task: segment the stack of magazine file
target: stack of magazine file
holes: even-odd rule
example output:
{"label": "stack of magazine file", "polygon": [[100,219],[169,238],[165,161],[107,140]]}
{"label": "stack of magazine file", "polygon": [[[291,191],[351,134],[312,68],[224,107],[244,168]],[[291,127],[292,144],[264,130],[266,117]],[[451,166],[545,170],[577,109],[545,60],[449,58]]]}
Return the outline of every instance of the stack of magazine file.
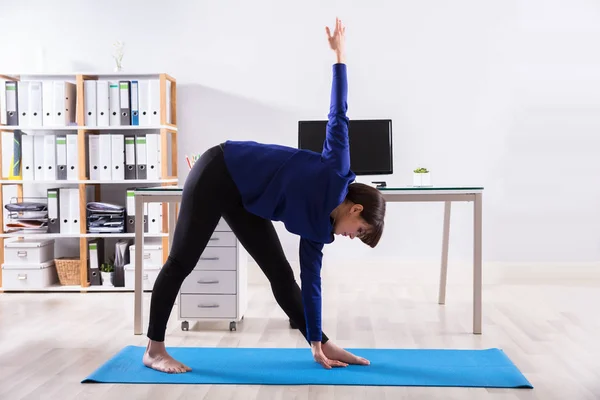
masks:
{"label": "stack of magazine file", "polygon": [[28,233],[46,233],[48,228],[48,208],[46,203],[36,202],[18,202],[14,203],[10,203],[5,205],[8,215],[6,226],[7,233],[20,232],[20,231]]}
{"label": "stack of magazine file", "polygon": [[108,203],[96,202],[91,202],[86,205],[87,219],[87,231],[90,233],[125,233],[126,210],[125,207],[118,205]]}

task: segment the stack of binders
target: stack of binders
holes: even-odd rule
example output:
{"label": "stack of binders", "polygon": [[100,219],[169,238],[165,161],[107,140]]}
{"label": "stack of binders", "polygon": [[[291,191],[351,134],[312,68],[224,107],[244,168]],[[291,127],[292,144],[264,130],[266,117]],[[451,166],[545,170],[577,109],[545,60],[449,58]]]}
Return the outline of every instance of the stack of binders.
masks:
{"label": "stack of binders", "polygon": [[[135,80],[84,80],[84,122],[86,127],[135,126],[159,126],[161,114],[160,80],[155,78]],[[0,88],[0,111],[2,115],[0,123],[11,126],[36,127],[60,127],[76,125],[76,114],[77,94],[76,83],[57,80],[38,81],[34,80],[18,81],[5,80]],[[171,123],[171,81],[166,81],[166,115],[167,123]]]}
{"label": "stack of binders", "polygon": [[[80,206],[79,189],[75,188],[52,188],[47,189],[48,211],[48,233],[79,234],[81,229],[80,216]],[[94,188],[90,186],[86,188],[86,198],[93,198]]]}
{"label": "stack of binders", "polygon": [[[140,80],[84,80],[84,87],[85,125],[89,127],[130,126],[159,126],[161,113],[160,79],[142,79]],[[167,122],[171,122],[170,103],[170,82],[167,80],[166,97],[167,108],[166,112]]]}
{"label": "stack of binders", "polygon": [[2,122],[9,126],[40,127],[60,127],[76,125],[76,83],[56,80],[43,81],[5,81],[1,93],[4,97],[3,106],[6,110],[1,110],[5,115]]}
{"label": "stack of binders", "polygon": [[88,170],[90,179],[103,181],[114,180],[157,180],[161,178],[161,144],[160,135],[151,133],[130,135],[118,134],[88,134]]}

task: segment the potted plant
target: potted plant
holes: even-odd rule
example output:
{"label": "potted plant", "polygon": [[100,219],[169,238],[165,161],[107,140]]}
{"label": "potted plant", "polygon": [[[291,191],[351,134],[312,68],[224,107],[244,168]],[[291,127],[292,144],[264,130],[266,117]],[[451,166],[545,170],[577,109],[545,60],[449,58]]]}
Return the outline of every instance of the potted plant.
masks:
{"label": "potted plant", "polygon": [[113,263],[109,261],[110,262],[104,263],[102,263],[100,268],[101,272],[102,284],[104,286],[114,286],[113,281],[114,271],[114,267]]}
{"label": "potted plant", "polygon": [[427,168],[422,168],[422,167],[414,170],[413,177],[413,185],[419,187],[427,186],[431,186],[431,182],[430,173]]}

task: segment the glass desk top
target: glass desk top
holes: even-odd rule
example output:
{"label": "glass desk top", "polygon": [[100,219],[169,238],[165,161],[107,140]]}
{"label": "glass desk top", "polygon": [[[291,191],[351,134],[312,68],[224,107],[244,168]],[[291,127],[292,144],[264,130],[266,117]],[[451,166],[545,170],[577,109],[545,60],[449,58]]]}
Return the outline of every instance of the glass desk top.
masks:
{"label": "glass desk top", "polygon": [[[421,187],[411,186],[390,186],[377,189],[383,192],[390,191],[421,191],[425,192],[448,191],[481,191],[485,188],[478,186],[455,186],[446,185],[442,186],[425,186]],[[182,191],[183,187],[181,186],[159,186],[157,187],[143,187],[135,188],[134,191],[138,193],[142,192],[149,193],[159,192],[164,193],[178,193]]]}
{"label": "glass desk top", "polygon": [[444,185],[440,186],[389,186],[377,189],[383,191],[482,191],[485,187],[475,186],[459,186]]}
{"label": "glass desk top", "polygon": [[184,187],[178,186],[159,186],[155,187],[136,187],[133,192],[181,192],[183,188]]}

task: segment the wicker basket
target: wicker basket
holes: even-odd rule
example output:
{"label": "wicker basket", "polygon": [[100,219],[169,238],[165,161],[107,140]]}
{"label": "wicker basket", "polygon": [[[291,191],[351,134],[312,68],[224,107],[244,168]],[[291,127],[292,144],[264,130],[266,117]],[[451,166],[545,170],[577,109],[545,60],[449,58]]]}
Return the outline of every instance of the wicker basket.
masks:
{"label": "wicker basket", "polygon": [[75,257],[63,257],[54,260],[59,280],[61,285],[76,285],[80,284],[81,280],[80,269],[80,259]]}

